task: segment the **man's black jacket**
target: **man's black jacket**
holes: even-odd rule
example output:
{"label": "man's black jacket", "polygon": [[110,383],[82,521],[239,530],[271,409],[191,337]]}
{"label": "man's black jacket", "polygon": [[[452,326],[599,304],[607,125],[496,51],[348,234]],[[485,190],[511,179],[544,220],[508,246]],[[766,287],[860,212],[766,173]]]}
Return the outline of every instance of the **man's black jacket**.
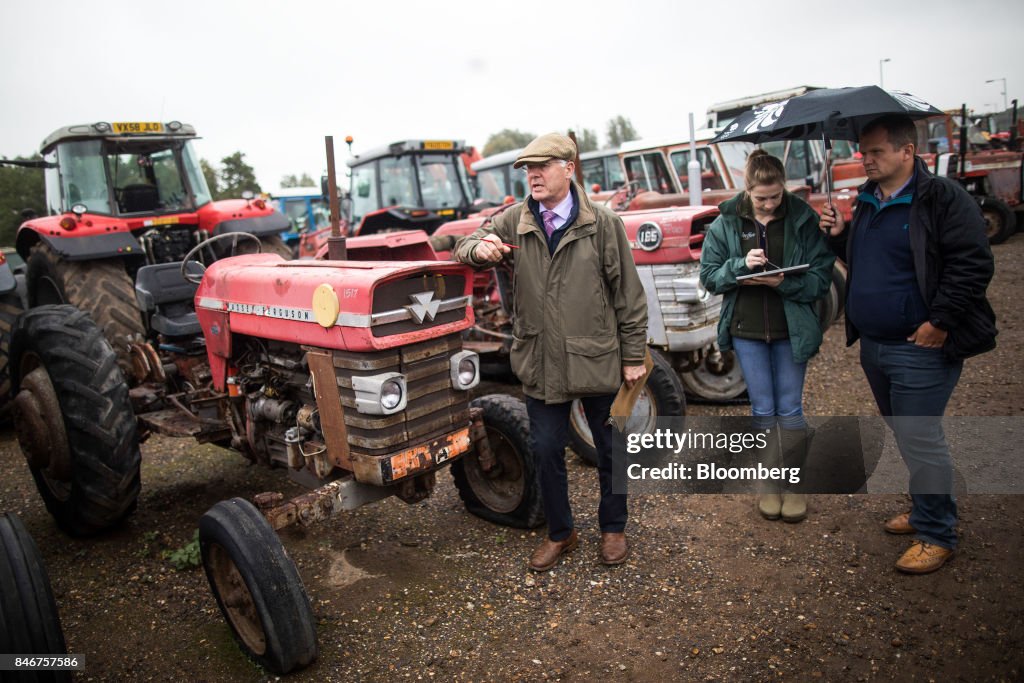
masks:
{"label": "man's black jacket", "polygon": [[[956,181],[931,175],[922,159],[916,158],[914,196],[910,211],[909,234],[916,278],[922,295],[929,308],[929,317],[949,332],[943,351],[948,360],[960,360],[995,348],[995,315],[984,294],[995,268],[985,229],[985,222],[977,202]],[[856,266],[852,258],[852,234],[864,205],[858,202],[849,230],[846,251],[850,283],[855,276]],[[846,322],[847,346],[852,345],[861,335],[848,318]],[[859,188],[860,192],[873,193],[876,184],[870,181]]]}

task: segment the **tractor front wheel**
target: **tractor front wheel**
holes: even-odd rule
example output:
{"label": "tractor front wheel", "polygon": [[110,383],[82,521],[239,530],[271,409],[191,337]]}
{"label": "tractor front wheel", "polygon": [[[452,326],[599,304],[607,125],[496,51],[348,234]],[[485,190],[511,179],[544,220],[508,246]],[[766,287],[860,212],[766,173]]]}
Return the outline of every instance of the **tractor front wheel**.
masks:
{"label": "tractor front wheel", "polygon": [[468,512],[494,523],[517,528],[534,528],[544,523],[544,514],[534,458],[529,439],[529,419],[525,405],[521,400],[505,395],[489,395],[474,400],[471,405],[482,409],[486,435],[494,461],[493,467],[485,472],[475,451],[454,462],[451,467],[454,482]]}
{"label": "tractor front wheel", "polygon": [[91,535],[112,526],[135,509],[140,489],[140,455],[136,427],[127,385],[110,344],[88,314],[70,305],[38,307],[23,314],[14,330],[11,347],[13,381],[17,389],[14,401],[14,420],[17,437],[44,502],[60,527],[73,536]]}
{"label": "tractor front wheel", "polygon": [[[0,625],[0,651],[7,653],[35,654],[55,657],[66,654],[67,650],[58,612],[48,576],[36,544],[18,517],[12,513],[0,514]],[[15,680],[34,681],[71,681],[69,671],[25,671]]]}
{"label": "tractor front wheel", "polygon": [[315,621],[309,600],[297,570],[272,527],[252,504],[240,497],[215,504],[201,519],[199,525],[200,550],[205,573],[218,605],[241,649],[252,659],[274,673],[285,674],[309,665],[317,656]]}
{"label": "tractor front wheel", "polygon": [[986,234],[990,244],[999,244],[1006,241],[1014,232],[1016,227],[1014,211],[1004,202],[994,197],[979,197],[978,202],[983,214],[986,225]]}

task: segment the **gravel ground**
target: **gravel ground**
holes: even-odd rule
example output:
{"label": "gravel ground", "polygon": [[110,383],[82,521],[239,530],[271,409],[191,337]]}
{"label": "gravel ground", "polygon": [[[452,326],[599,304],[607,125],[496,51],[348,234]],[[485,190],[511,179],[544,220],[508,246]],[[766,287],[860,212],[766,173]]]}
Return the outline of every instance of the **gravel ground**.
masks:
{"label": "gravel ground", "polygon": [[[309,530],[287,530],[281,535],[306,584],[318,623],[320,654],[316,663],[290,680],[682,680],[1019,680],[1024,674],[1024,603],[1018,574],[1023,562],[1021,497],[968,495],[960,498],[962,547],[952,564],[926,578],[899,575],[891,567],[907,540],[882,534],[880,522],[908,506],[905,496],[813,496],[810,519],[798,526],[764,521],[756,515],[750,495],[636,496],[631,501],[632,560],[609,569],[597,563],[596,474],[570,456],[570,488],[581,534],[581,546],[553,571],[539,576],[526,571],[525,560],[541,537],[536,533],[498,528],[465,513],[449,477],[442,474],[434,497],[412,507],[393,499],[350,512]],[[189,542],[201,514],[218,500],[268,490],[300,493],[277,473],[253,467],[232,452],[156,436],[143,446],[143,489],[137,513],[118,529],[95,540],[72,540],[57,532],[36,492],[11,432],[0,433],[0,509],[18,512],[39,543],[53,583],[70,652],[84,654],[89,665],[79,680],[251,681],[274,678],[248,661],[234,645],[200,570],[176,571],[161,554]],[[1023,318],[1016,299],[1024,284],[1023,233],[996,247],[997,277],[989,292],[1002,330],[997,351],[969,361],[950,406],[951,415],[1024,415]],[[873,415],[875,410],[852,349],[845,349],[840,329],[834,328],[809,372],[805,406],[817,415]],[[747,407],[692,406],[692,414],[744,414]]]}

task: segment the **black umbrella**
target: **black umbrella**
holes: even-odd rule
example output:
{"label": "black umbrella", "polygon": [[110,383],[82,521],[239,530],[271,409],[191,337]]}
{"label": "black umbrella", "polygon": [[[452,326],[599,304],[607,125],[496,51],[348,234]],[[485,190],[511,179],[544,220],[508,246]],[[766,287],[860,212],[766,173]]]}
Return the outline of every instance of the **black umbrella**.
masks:
{"label": "black umbrella", "polygon": [[737,140],[757,143],[776,140],[821,139],[857,140],[863,127],[878,117],[889,114],[903,114],[915,119],[944,114],[928,103],[908,93],[897,91],[889,92],[875,86],[813,90],[801,96],[760,106],[739,116],[710,142],[714,143]]}
{"label": "black umbrella", "polygon": [[[908,93],[899,91],[886,91],[877,86],[813,90],[801,96],[760,106],[739,116],[712,140],[711,144],[729,141],[747,141],[757,143],[780,140],[822,140],[827,152],[831,147],[830,139],[858,140],[862,129],[873,120],[888,114],[897,114],[920,118],[944,114],[939,109]],[[831,205],[831,176],[828,157],[826,157],[826,191]]]}

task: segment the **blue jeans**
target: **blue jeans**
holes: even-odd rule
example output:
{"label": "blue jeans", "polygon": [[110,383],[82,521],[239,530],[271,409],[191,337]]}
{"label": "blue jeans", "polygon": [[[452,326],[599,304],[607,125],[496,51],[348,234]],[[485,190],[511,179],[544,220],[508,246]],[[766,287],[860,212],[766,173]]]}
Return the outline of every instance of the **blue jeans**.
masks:
{"label": "blue jeans", "polygon": [[794,430],[807,428],[802,409],[802,394],[807,363],[797,363],[793,360],[791,342],[787,339],[768,342],[733,337],[732,343],[748,388],[754,429],[772,429],[777,420],[781,428]]}
{"label": "blue jeans", "polygon": [[961,374],[962,362],[949,362],[940,350],[919,347],[910,342],[888,345],[861,338],[861,364],[881,414],[894,432],[901,455],[909,470],[912,504],[910,523],[917,532],[914,538],[949,549],[955,549],[957,542],[956,530],[957,508],[952,492],[953,466],[941,423],[941,417]]}
{"label": "blue jeans", "polygon": [[[536,460],[543,505],[547,521],[549,538],[557,542],[571,535],[574,525],[568,494],[567,474],[564,450],[568,444],[571,402],[552,404],[526,396],[526,402],[530,423],[530,441]],[[615,394],[586,397],[581,400],[597,451],[600,498],[598,515],[601,532],[623,532],[627,520],[627,495],[613,493],[612,428],[607,422]]]}

